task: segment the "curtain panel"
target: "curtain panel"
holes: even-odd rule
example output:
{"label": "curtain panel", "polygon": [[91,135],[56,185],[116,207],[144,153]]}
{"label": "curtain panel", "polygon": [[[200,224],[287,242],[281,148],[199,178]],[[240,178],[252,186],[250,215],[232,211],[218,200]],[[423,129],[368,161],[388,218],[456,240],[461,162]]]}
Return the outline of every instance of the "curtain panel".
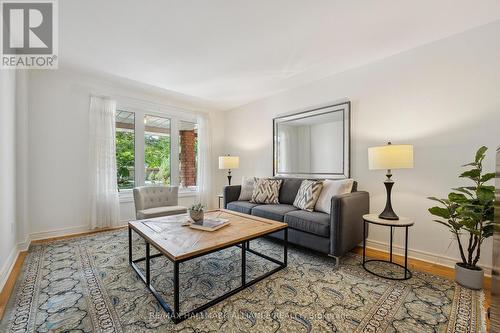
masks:
{"label": "curtain panel", "polygon": [[90,100],[89,121],[89,158],[90,210],[90,224],[91,228],[95,228],[112,227],[117,225],[119,221],[119,197],[117,183],[115,132],[116,101],[107,98],[92,96]]}
{"label": "curtain panel", "polygon": [[212,153],[212,149],[210,127],[208,115],[199,115],[197,119],[198,129],[198,164],[197,179],[198,191],[197,200],[208,208],[213,207],[212,192],[212,158],[211,160]]}

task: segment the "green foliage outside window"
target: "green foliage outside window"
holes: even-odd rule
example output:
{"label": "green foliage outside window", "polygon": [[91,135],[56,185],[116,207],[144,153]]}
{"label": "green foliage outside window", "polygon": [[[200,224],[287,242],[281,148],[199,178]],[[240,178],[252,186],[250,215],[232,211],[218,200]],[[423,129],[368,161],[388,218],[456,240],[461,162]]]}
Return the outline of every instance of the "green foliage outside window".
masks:
{"label": "green foliage outside window", "polygon": [[[145,135],[145,154],[146,176],[148,181],[153,184],[157,183],[166,184],[170,183],[170,136],[163,136]],[[134,179],[135,153],[134,132],[116,131],[116,151],[118,189],[130,189],[135,186]]]}
{"label": "green foliage outside window", "polygon": [[134,132],[116,131],[116,150],[117,172],[117,180],[119,189],[129,189],[134,187],[134,176],[132,172],[131,172],[134,168],[134,162],[135,158],[134,153]]}
{"label": "green foliage outside window", "polygon": [[167,185],[170,184],[170,136],[145,135],[145,159],[147,178],[152,184],[158,183]]}

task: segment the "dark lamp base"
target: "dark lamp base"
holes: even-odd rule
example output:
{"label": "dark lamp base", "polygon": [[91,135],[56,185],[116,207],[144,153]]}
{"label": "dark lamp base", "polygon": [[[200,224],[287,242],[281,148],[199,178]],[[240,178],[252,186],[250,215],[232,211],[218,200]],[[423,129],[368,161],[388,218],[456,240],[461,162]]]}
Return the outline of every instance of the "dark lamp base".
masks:
{"label": "dark lamp base", "polygon": [[384,210],[379,216],[379,218],[389,220],[399,220],[399,218],[393,210],[391,202],[391,193],[392,187],[394,184],[394,182],[389,180],[384,182],[386,188],[387,196],[386,204]]}

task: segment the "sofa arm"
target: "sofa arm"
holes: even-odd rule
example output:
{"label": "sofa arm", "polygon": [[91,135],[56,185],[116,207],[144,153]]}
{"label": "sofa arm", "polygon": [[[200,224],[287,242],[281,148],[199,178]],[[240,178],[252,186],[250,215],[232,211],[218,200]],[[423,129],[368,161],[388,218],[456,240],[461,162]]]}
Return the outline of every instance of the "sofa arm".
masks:
{"label": "sofa arm", "polygon": [[358,191],[333,197],[331,203],[330,230],[330,254],[336,257],[340,257],[360,244],[363,239],[363,221],[362,216],[369,213],[369,193],[365,191]]}
{"label": "sofa arm", "polygon": [[227,208],[227,204],[234,201],[237,201],[239,197],[241,189],[241,185],[232,185],[228,186],[224,187],[223,195],[224,205],[223,205],[225,209]]}

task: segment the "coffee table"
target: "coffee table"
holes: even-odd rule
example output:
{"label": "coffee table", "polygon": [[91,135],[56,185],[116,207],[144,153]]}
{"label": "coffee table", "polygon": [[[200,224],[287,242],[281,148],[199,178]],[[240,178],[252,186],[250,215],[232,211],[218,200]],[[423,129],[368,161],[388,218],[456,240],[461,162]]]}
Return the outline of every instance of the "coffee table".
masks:
{"label": "coffee table", "polygon": [[[236,212],[221,209],[213,211],[205,212],[206,216],[219,217],[231,220],[230,224],[216,231],[211,232],[192,229],[187,226],[182,226],[182,219],[187,214],[128,222],[129,252],[129,263],[174,322],[178,323],[208,308],[250,286],[262,280],[287,266],[287,243],[288,235],[287,224]],[[241,286],[236,288],[213,300],[185,313],[180,314],[179,289],[179,264],[189,260],[228,248],[234,246],[241,248]],[[164,300],[160,294],[151,284],[150,260],[163,255],[174,264],[173,270],[174,300],[173,308]],[[280,231],[284,233],[283,242],[284,250],[283,262],[277,259],[258,252],[250,248],[250,241]],[[246,257],[247,251],[279,265],[276,268],[250,281],[246,280]],[[136,233],[146,242],[145,256],[138,259],[133,259],[132,246],[132,232]],[[143,273],[137,263],[145,260],[145,272]],[[157,249],[160,253],[151,255],[151,246]]]}

